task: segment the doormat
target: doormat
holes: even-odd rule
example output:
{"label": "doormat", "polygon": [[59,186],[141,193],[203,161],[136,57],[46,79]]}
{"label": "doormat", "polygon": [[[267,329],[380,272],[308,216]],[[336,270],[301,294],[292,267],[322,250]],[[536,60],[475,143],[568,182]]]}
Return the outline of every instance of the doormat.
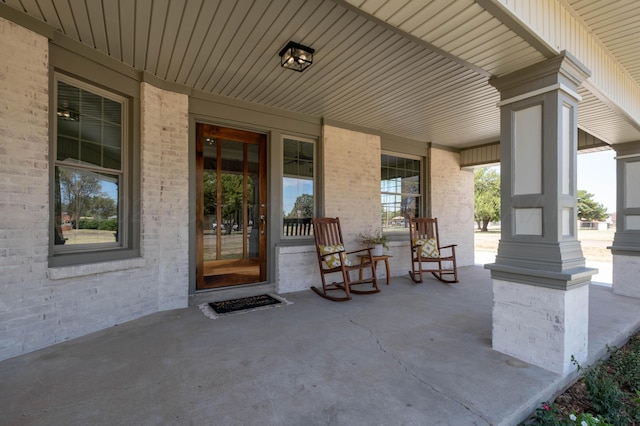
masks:
{"label": "doormat", "polygon": [[273,294],[263,294],[260,295],[207,303],[202,303],[199,307],[203,314],[209,318],[214,319],[223,316],[254,311],[287,305],[292,303],[283,298]]}

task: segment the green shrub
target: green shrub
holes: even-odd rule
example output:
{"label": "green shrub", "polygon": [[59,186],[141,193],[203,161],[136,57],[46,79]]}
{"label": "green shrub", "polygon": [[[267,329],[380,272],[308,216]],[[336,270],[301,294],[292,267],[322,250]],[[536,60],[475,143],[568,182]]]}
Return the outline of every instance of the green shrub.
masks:
{"label": "green shrub", "polygon": [[610,350],[610,357],[609,364],[616,379],[619,383],[621,388],[632,393],[636,390],[640,390],[640,338],[634,336],[626,346],[625,350]]}
{"label": "green shrub", "polygon": [[103,219],[105,220],[100,220],[100,224],[98,229],[102,230],[111,231],[117,231],[117,227],[118,223],[117,219]]}
{"label": "green shrub", "polygon": [[79,224],[79,229],[89,229],[111,231],[117,231],[118,220],[114,218],[115,219],[80,219]]}
{"label": "green shrub", "polygon": [[98,229],[98,225],[99,225],[98,221],[94,219],[80,219],[78,224],[78,228],[81,229]]}

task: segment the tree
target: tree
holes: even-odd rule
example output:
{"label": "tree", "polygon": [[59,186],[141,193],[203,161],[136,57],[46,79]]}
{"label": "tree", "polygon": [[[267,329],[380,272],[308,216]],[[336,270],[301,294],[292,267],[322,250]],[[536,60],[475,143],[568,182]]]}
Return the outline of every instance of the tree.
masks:
{"label": "tree", "polygon": [[309,218],[313,217],[313,196],[309,194],[302,194],[295,199],[294,205],[291,211],[287,216],[287,218]]}
{"label": "tree", "polygon": [[63,168],[59,168],[60,174],[60,184],[62,200],[66,200],[66,208],[72,220],[75,221],[76,229],[79,229],[79,220],[91,207],[91,202],[94,194],[99,193],[101,189],[101,185],[97,177],[81,172]]}
{"label": "tree", "polygon": [[493,168],[480,168],[475,171],[474,176],[474,219],[478,225],[478,229],[486,233],[489,222],[500,220],[500,176],[497,170]]}
{"label": "tree", "polygon": [[[235,225],[240,226],[242,222],[242,214],[244,195],[244,178],[242,174],[224,173],[221,176],[221,197],[220,202],[222,222],[227,234],[231,233]],[[204,190],[204,215],[216,215],[218,203],[217,172],[205,170],[203,178]],[[247,179],[247,197],[249,201],[253,199],[253,181],[250,175]]]}
{"label": "tree", "polygon": [[606,207],[592,199],[595,196],[585,190],[577,190],[577,213],[578,219],[586,221],[602,221],[609,217]]}
{"label": "tree", "polygon": [[104,192],[97,196],[91,198],[91,210],[93,214],[96,218],[102,219],[106,219],[117,214],[117,206],[115,200],[108,195],[108,194]]}

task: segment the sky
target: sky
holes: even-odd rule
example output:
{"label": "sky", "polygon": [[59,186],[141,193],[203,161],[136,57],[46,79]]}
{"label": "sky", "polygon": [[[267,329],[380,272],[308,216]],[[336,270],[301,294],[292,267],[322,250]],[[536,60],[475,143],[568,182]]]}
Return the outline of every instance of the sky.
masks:
{"label": "sky", "polygon": [[612,213],[616,212],[616,171],[615,150],[607,150],[577,155],[577,189],[585,190],[594,195],[593,200],[604,205],[607,209],[608,213]]}

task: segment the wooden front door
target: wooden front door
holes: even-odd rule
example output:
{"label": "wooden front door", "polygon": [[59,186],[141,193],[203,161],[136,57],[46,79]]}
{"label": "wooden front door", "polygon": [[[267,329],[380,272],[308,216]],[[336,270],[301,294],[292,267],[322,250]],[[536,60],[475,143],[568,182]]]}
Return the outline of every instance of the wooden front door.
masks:
{"label": "wooden front door", "polygon": [[197,124],[196,135],[196,203],[196,257],[196,289],[200,290],[266,281],[266,234],[267,230],[266,183],[266,135],[205,124]]}

